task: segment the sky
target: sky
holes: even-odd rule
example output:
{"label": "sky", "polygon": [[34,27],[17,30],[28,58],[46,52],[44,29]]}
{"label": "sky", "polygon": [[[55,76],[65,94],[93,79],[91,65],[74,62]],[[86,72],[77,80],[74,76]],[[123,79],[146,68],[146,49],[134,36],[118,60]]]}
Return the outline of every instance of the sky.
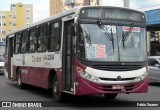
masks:
{"label": "sky", "polygon": [[13,3],[20,3],[20,2],[24,4],[33,4],[33,22],[38,22],[38,21],[46,18],[49,17],[49,0],[0,0],[0,10],[3,11],[10,11],[10,4]]}
{"label": "sky", "polygon": [[[136,9],[139,10],[144,11],[152,9],[160,8],[160,0],[130,0],[130,8]],[[123,5],[123,0],[103,0],[103,4],[105,5],[112,6],[118,6],[122,7]]]}
{"label": "sky", "polygon": [[[10,4],[13,3],[20,3],[20,2],[24,4],[33,4],[33,22],[37,22],[38,21],[46,18],[49,17],[49,0],[0,0],[0,10],[3,11],[9,11],[10,9]],[[160,0],[130,0],[130,8],[137,9],[143,11],[153,9],[160,8]],[[118,6],[122,7],[123,5],[123,0],[103,0],[103,5],[110,6]]]}

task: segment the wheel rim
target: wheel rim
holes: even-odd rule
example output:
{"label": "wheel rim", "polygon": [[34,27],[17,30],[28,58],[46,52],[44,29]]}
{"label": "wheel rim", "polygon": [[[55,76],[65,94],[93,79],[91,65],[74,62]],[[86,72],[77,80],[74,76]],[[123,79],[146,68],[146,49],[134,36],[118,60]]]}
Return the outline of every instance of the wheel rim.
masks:
{"label": "wheel rim", "polygon": [[21,83],[20,74],[18,77],[18,85],[22,84]]}
{"label": "wheel rim", "polygon": [[58,95],[59,93],[59,89],[57,80],[54,84],[54,88],[53,92],[54,90],[54,95]]}

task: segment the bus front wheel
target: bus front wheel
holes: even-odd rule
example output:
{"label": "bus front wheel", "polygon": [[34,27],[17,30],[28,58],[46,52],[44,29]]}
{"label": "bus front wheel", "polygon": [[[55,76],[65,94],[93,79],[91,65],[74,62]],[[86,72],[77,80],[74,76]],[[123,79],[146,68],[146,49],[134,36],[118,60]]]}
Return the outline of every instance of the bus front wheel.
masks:
{"label": "bus front wheel", "polygon": [[20,89],[24,88],[24,83],[23,85],[21,77],[21,73],[20,69],[18,69],[17,76],[17,84]]}
{"label": "bus front wheel", "polygon": [[59,87],[58,79],[57,76],[54,76],[53,83],[53,89],[52,87],[53,96],[54,100],[60,102],[62,101],[62,92],[60,92]]}
{"label": "bus front wheel", "polygon": [[105,98],[108,99],[115,99],[116,98],[118,94],[116,93],[114,94],[104,94]]}

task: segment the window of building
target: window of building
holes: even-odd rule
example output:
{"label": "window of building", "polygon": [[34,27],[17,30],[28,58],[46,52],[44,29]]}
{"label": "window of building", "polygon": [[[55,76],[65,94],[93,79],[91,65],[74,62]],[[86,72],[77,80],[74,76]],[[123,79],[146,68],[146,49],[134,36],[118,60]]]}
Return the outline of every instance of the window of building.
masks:
{"label": "window of building", "polygon": [[31,17],[27,16],[26,19],[29,20],[30,18]]}
{"label": "window of building", "polygon": [[21,45],[21,34],[20,33],[16,33],[15,39],[15,43],[14,52],[16,54],[20,53]]}
{"label": "window of building", "polygon": [[5,17],[6,16],[2,15],[2,19],[5,19]]}
{"label": "window of building", "polygon": [[2,26],[6,26],[6,23],[2,23]]}
{"label": "window of building", "polygon": [[28,37],[28,30],[24,31],[22,33],[22,40],[21,53],[26,53],[27,51]]}
{"label": "window of building", "polygon": [[22,7],[22,4],[19,4],[19,7]]}
{"label": "window of building", "polygon": [[2,34],[5,34],[7,32],[3,30],[2,29]]}
{"label": "window of building", "polygon": [[5,42],[5,38],[2,38],[2,42]]}
{"label": "window of building", "polygon": [[12,15],[12,18],[15,19],[16,19],[16,15]]}
{"label": "window of building", "polygon": [[60,23],[58,22],[52,22],[50,25],[49,39],[49,49],[50,51],[59,50],[60,48],[60,42],[61,38],[60,31]]}
{"label": "window of building", "polygon": [[39,25],[38,32],[38,43],[37,47],[38,51],[46,51],[47,49],[47,24],[45,24],[40,26]]}
{"label": "window of building", "polygon": [[31,53],[36,51],[36,47],[37,43],[36,39],[37,33],[37,28],[36,27],[31,29],[30,28],[29,35],[30,35],[29,38],[29,52],[31,52]]}
{"label": "window of building", "polygon": [[16,26],[16,23],[13,23],[13,26]]}
{"label": "window of building", "polygon": [[30,12],[30,8],[27,8],[26,11],[28,14]]}

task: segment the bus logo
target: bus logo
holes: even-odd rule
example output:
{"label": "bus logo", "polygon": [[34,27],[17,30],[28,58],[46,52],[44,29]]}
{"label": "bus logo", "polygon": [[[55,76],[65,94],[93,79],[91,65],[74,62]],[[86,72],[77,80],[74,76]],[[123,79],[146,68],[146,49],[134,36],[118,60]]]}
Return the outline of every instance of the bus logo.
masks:
{"label": "bus logo", "polygon": [[121,76],[118,76],[117,79],[119,82],[121,80]]}
{"label": "bus logo", "polygon": [[11,102],[2,102],[2,107],[11,107]]}

